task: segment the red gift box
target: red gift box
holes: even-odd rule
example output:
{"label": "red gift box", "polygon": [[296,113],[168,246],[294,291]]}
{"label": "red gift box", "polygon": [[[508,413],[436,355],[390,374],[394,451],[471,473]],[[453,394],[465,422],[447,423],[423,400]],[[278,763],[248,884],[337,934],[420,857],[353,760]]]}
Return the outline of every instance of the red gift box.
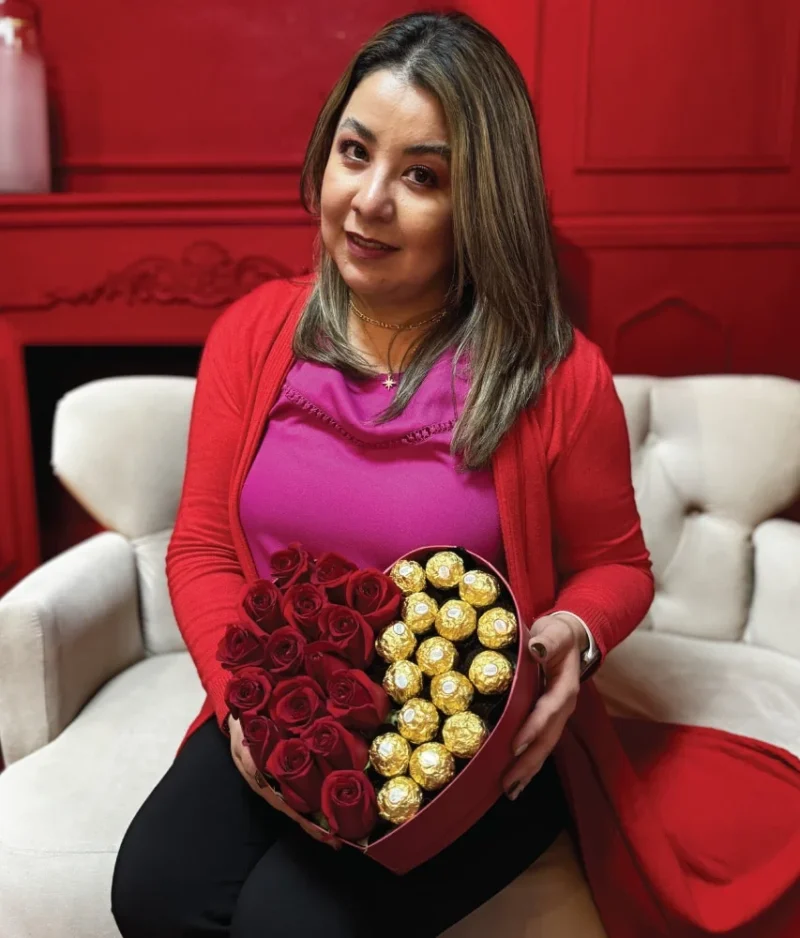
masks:
{"label": "red gift box", "polygon": [[519,627],[519,637],[514,675],[503,712],[481,748],[447,786],[443,789],[412,818],[366,846],[346,841],[395,873],[402,874],[423,863],[453,842],[481,818],[503,793],[502,779],[513,761],[512,742],[532,708],[540,689],[540,668],[527,651],[528,629],[523,623],[518,605],[506,580],[490,563],[475,553],[454,546],[431,546],[417,549],[398,559],[421,560],[440,550],[458,550],[474,558],[476,566],[492,573],[501,583],[511,598]]}

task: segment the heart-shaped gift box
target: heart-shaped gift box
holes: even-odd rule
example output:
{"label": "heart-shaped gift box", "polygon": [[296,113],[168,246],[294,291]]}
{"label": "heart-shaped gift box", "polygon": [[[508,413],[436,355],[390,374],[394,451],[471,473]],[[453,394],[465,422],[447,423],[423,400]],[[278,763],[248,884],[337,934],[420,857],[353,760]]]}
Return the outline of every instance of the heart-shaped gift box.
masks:
{"label": "heart-shaped gift box", "polygon": [[424,568],[427,558],[439,551],[455,551],[464,558],[468,569],[481,569],[493,574],[501,585],[501,594],[496,604],[512,609],[518,622],[519,636],[515,647],[515,671],[502,712],[482,746],[449,783],[425,804],[415,816],[365,845],[356,843],[352,845],[395,873],[402,874],[419,865],[448,846],[479,820],[503,793],[502,779],[513,761],[512,742],[532,708],[540,690],[540,669],[527,650],[528,630],[523,622],[518,605],[506,580],[492,564],[473,552],[455,546],[426,546],[415,550],[397,559],[417,560]]}

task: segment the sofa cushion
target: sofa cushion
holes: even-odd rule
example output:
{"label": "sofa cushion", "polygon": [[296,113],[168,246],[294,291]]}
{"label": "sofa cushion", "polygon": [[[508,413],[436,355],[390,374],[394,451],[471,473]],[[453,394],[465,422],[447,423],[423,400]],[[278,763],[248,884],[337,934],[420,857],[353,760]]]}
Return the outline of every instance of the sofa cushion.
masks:
{"label": "sofa cushion", "polygon": [[184,651],[186,647],[175,617],[168,590],[166,575],[166,553],[172,531],[168,529],[163,531],[137,538],[131,542],[136,560],[140,599],[140,615],[145,648],[149,654]]}
{"label": "sofa cushion", "polygon": [[108,938],[119,935],[110,912],[110,887],[116,851],[132,817],[169,766],[187,728],[202,704],[203,692],[192,661],[186,652],[154,656],[138,663],[109,682],[54,741],[24,759],[12,764],[0,776],[0,904],[3,938],[23,938],[48,934]]}

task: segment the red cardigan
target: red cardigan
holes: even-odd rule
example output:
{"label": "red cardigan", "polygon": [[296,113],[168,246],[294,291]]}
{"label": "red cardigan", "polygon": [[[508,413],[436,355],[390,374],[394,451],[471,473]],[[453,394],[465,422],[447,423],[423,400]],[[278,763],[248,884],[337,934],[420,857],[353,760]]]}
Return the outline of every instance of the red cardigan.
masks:
{"label": "red cardigan", "polygon": [[[588,624],[603,655],[625,638],[642,619],[653,597],[653,580],[632,491],[628,437],[623,411],[608,368],[598,348],[576,330],[572,353],[552,374],[538,402],[519,417],[492,460],[509,580],[527,621],[556,608],[573,611]],[[227,676],[214,654],[225,625],[237,618],[237,604],[243,585],[257,577],[237,510],[243,482],[259,445],[267,415],[293,362],[292,337],[311,280],[267,283],[233,305],[214,323],[201,359],[191,420],[186,471],[176,523],[167,554],[167,578],[176,618],[208,696],[188,735],[213,713],[220,725],[227,712],[223,697]],[[577,709],[556,750],[556,759],[578,829],[582,855],[600,913],[611,938],[628,938],[723,933],[693,892],[692,871],[686,870],[657,814],[651,807],[614,722],[607,716],[591,679],[582,686]],[[723,920],[731,919],[726,899]]]}

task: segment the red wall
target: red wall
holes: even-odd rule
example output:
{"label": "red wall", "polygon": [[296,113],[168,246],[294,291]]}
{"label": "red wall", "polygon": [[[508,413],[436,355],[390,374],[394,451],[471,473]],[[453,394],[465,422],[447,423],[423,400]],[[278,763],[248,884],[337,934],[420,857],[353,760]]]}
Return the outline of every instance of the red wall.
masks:
{"label": "red wall", "polygon": [[[304,148],[322,99],[360,43],[392,16],[428,5],[389,0],[329,3],[325,0],[231,0],[216,4],[202,0],[41,0],[43,38],[50,68],[57,158],[57,194],[0,198],[0,517],[0,592],[40,561],[42,517],[32,483],[34,458],[28,431],[32,411],[24,350],[34,345],[201,344],[213,319],[233,298],[265,278],[308,268],[314,227],[298,206],[297,181]],[[765,372],[800,378],[800,326],[796,310],[800,286],[800,169],[798,85],[800,2],[786,0],[463,0],[461,7],[493,29],[519,62],[536,101],[548,187],[577,320],[602,347],[617,373]]]}

